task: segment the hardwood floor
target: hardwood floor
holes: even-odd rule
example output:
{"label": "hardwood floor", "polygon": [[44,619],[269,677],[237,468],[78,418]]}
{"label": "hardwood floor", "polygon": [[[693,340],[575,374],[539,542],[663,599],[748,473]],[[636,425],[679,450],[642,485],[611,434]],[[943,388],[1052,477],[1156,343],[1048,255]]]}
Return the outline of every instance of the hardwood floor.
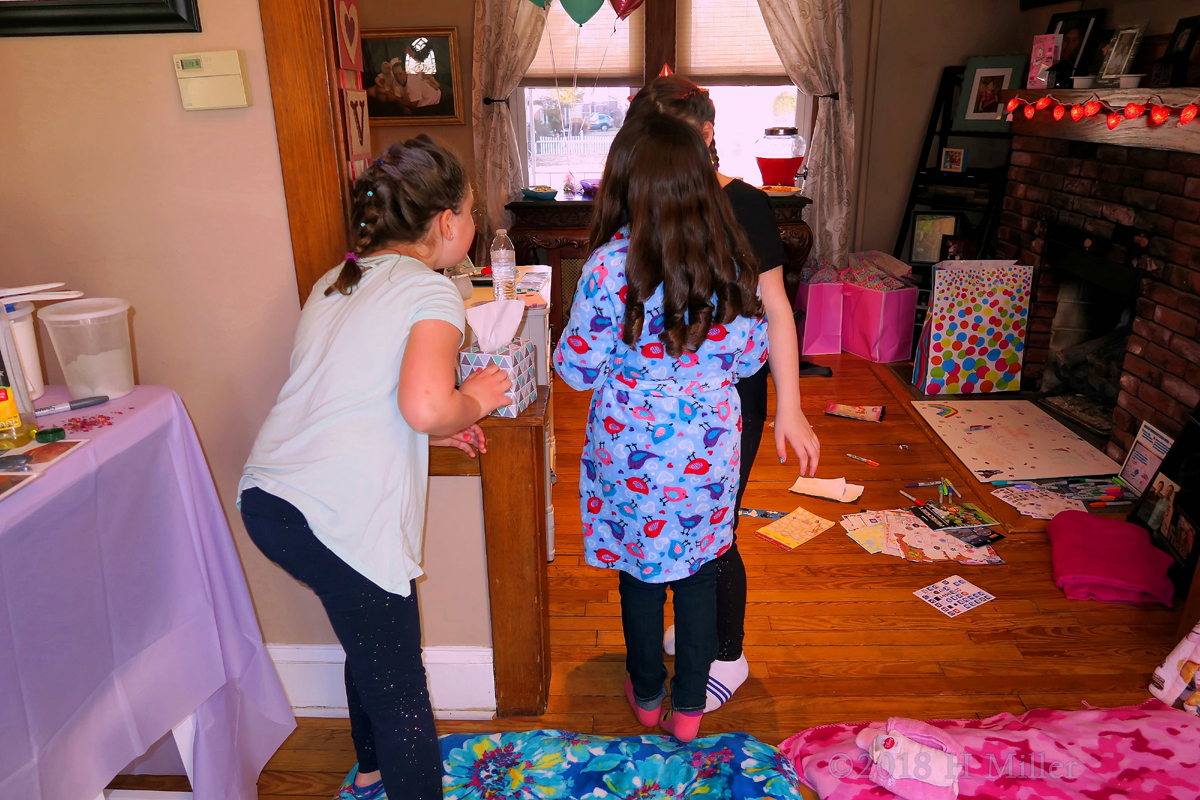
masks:
{"label": "hardwood floor", "polygon": [[[1052,582],[1049,543],[1043,530],[1026,524],[995,547],[1007,563],[1001,566],[918,564],[867,553],[835,527],[789,554],[753,534],[762,523],[742,519],[738,537],[750,577],[746,648],[752,676],[728,705],[705,718],[702,732],[743,730],[773,744],[810,726],[839,721],[878,720],[894,715],[922,718],[980,717],[1041,707],[1078,709],[1083,701],[1100,707],[1132,704],[1147,699],[1150,673],[1174,644],[1179,614],[1159,607],[1139,607],[1066,600]],[[587,396],[556,384],[557,484],[554,491],[557,556],[550,573],[553,674],[550,705],[543,717],[470,722],[439,722],[441,733],[553,728],[614,735],[641,733],[623,698],[624,659],[616,575],[583,563],[577,487]],[[847,355],[817,358],[834,369],[834,378],[803,380],[804,409],[824,445],[818,477],[844,477],[867,488],[859,502],[846,505],[787,493],[797,473],[793,457],[779,465],[768,426],[745,499],[746,506],[789,511],[800,505],[831,520],[860,509],[896,508],[907,502],[897,493],[904,483],[949,476],[968,502],[983,500],[984,488],[961,473],[931,433],[903,409],[879,368]],[[346,720],[305,719],[264,771],[259,783],[261,797],[328,798],[355,760]],[[998,599],[955,619],[945,618],[911,592],[956,572],[995,595]],[[826,416],[821,412],[829,401],[889,406],[882,425]],[[848,451],[881,463],[874,468],[844,457]]]}

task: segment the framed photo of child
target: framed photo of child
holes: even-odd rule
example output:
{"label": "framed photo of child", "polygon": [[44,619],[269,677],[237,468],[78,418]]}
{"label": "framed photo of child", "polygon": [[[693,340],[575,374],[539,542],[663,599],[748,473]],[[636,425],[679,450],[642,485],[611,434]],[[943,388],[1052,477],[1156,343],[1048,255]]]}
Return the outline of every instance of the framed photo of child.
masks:
{"label": "framed photo of child", "polygon": [[453,27],[438,28],[362,30],[363,86],[366,91],[368,112],[372,125],[431,125],[464,123],[458,50],[457,29]]}

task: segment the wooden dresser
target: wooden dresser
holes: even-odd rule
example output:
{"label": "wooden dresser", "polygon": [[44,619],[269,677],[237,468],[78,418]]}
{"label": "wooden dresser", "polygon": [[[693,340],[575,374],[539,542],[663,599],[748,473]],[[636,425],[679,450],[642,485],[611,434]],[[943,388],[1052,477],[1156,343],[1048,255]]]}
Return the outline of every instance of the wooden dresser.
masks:
{"label": "wooden dresser", "polygon": [[[511,203],[505,207],[515,215],[515,223],[509,233],[515,247],[518,264],[547,264],[553,268],[552,284],[555,288],[550,307],[550,323],[553,341],[557,339],[569,310],[587,253],[588,230],[591,222],[593,205],[592,200],[533,200],[526,199]],[[812,202],[799,194],[788,197],[771,198],[782,237],[789,254],[789,261],[785,266],[785,285],[793,307],[801,270],[812,249],[812,231],[803,219],[804,208]]]}

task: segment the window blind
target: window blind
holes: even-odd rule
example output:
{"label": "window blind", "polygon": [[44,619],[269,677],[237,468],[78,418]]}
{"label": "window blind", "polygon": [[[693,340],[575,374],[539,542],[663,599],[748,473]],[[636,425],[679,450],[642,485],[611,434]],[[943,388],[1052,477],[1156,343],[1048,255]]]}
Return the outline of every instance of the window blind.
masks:
{"label": "window blind", "polygon": [[[558,2],[552,4],[535,59],[526,73],[527,78],[545,79],[557,77],[569,85],[576,67],[580,78],[636,78],[639,85],[643,72],[645,25],[644,8],[638,8],[627,20],[619,21],[610,4],[605,2],[597,13],[583,27],[576,24]],[[578,36],[578,58],[576,63],[576,46]]]}
{"label": "window blind", "polygon": [[677,65],[679,74],[692,78],[708,76],[782,76],[786,75],[767,30],[757,0],[677,0]]}

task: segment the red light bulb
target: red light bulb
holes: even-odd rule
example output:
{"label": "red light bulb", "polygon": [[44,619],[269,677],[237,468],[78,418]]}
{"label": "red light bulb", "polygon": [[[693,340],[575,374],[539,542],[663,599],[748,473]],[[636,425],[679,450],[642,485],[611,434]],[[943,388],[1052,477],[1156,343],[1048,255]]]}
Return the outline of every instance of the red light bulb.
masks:
{"label": "red light bulb", "polygon": [[1143,105],[1131,102],[1124,107],[1124,117],[1131,120],[1142,116],[1146,112],[1146,107]]}
{"label": "red light bulb", "polygon": [[1006,112],[1011,113],[1015,111],[1019,105],[1021,101],[1019,97],[1012,97],[1008,102],[1006,106]]}
{"label": "red light bulb", "polygon": [[1073,105],[1070,110],[1071,119],[1076,122],[1080,121],[1085,114],[1083,107],[1079,105]]}
{"label": "red light bulb", "polygon": [[1084,106],[1084,112],[1085,116],[1094,116],[1102,109],[1102,104],[1097,100],[1089,100]]}
{"label": "red light bulb", "polygon": [[1026,119],[1032,120],[1036,112],[1035,106],[1030,104],[1026,104],[1023,112]]}
{"label": "red light bulb", "polygon": [[1120,114],[1114,113],[1110,113],[1107,117],[1107,125],[1110,130],[1114,129],[1120,124],[1122,117]]}
{"label": "red light bulb", "polygon": [[1066,113],[1066,107],[1060,104],[1055,106],[1053,113],[1053,117],[1056,122],[1062,120]]}
{"label": "red light bulb", "polygon": [[1043,96],[1037,100],[1036,105],[1036,110],[1043,110],[1051,105],[1053,99],[1049,96]]}
{"label": "red light bulb", "polygon": [[1170,118],[1170,108],[1166,106],[1156,104],[1152,106],[1150,115],[1153,124],[1158,125],[1165,123]]}
{"label": "red light bulb", "polygon": [[1183,108],[1180,114],[1180,124],[1184,125],[1189,123],[1196,118],[1198,112],[1200,112],[1200,106],[1194,103],[1192,103]]}

